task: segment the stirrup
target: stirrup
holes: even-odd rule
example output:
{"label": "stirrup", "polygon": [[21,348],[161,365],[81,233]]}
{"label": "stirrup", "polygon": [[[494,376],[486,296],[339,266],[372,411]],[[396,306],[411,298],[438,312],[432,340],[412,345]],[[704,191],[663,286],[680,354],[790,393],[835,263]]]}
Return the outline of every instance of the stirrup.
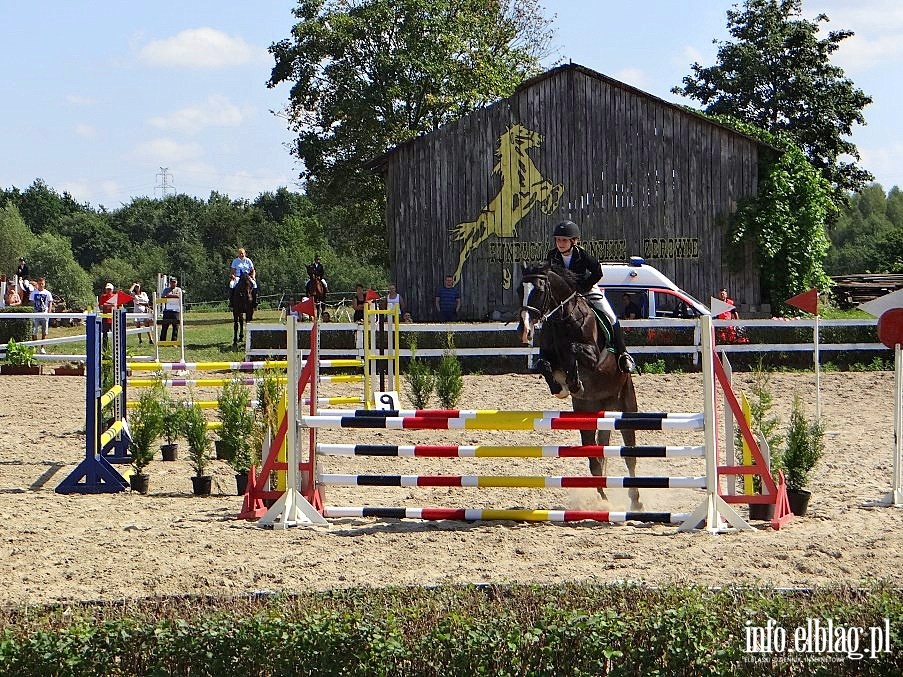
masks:
{"label": "stirrup", "polygon": [[623,373],[627,373],[631,374],[636,373],[637,370],[635,361],[629,353],[625,352],[618,357],[618,364],[619,370]]}

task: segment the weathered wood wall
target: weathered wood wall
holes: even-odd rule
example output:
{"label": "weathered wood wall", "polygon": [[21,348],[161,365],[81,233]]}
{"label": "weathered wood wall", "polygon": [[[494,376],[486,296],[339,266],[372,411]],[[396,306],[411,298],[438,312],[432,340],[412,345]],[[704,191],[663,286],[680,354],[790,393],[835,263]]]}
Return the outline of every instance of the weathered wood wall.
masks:
{"label": "weathered wood wall", "polygon": [[525,152],[545,181],[563,186],[563,196],[548,215],[537,204],[518,221],[514,237],[489,237],[466,259],[459,284],[463,300],[462,317],[481,320],[497,309],[510,310],[519,306],[517,272],[523,259],[539,259],[551,246],[551,230],[561,219],[570,218],[580,225],[584,238],[606,261],[641,255],[693,295],[705,301],[724,285],[738,304],[761,304],[758,272],[750,251],[736,253],[747,262],[739,273],[729,271],[726,224],[739,199],[757,192],[757,163],[759,147],[755,141],[657,98],[579,66],[568,64],[524,83],[514,95],[391,151],[380,164],[387,183],[387,223],[393,275],[416,320],[432,319],[434,294],[444,275],[455,271],[462,245],[451,236],[456,224],[475,221],[522,166],[506,167],[501,176],[493,171],[500,136],[516,123],[543,136],[542,144]]}

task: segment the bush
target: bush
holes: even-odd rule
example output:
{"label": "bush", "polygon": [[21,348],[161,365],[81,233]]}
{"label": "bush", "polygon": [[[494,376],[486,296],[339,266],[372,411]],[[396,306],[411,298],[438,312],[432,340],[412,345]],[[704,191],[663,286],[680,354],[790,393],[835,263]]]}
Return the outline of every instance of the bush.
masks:
{"label": "bush", "polygon": [[11,365],[24,366],[33,366],[35,361],[34,359],[35,349],[31,346],[18,344],[14,339],[10,338],[7,345],[6,352],[6,362]]}
{"label": "bush", "polygon": [[128,415],[129,428],[131,439],[129,449],[133,465],[137,474],[142,474],[142,470],[153,460],[152,443],[162,434],[163,426],[163,410],[162,399],[164,392],[160,384],[142,391],[136,406]]}
{"label": "bush", "polygon": [[412,339],[409,343],[411,357],[407,365],[407,370],[404,375],[405,381],[405,391],[415,409],[423,409],[427,408],[436,384],[436,375],[428,364],[416,357],[417,342]]}
{"label": "bush", "polygon": [[786,448],[783,455],[783,463],[787,488],[792,491],[802,491],[807,484],[809,475],[824,453],[824,424],[819,421],[810,423],[806,419],[801,398],[795,394],[786,441]]}
{"label": "bush", "polygon": [[440,362],[436,378],[436,392],[443,409],[454,409],[460,400],[463,389],[462,367],[459,360],[454,351],[454,342],[452,333],[447,333],[447,348]]}
{"label": "bush", "polygon": [[209,449],[209,439],[207,435],[206,422],[201,408],[196,403],[186,406],[185,425],[184,430],[189,449],[188,456],[196,477],[202,477],[210,462]]}
{"label": "bush", "polygon": [[251,407],[251,398],[248,390],[240,381],[234,380],[226,384],[219,395],[217,402],[217,407],[221,424],[218,435],[230,452],[228,462],[236,472],[246,472],[252,464],[251,451],[253,439],[255,415]]}
{"label": "bush", "polygon": [[[2,315],[0,315],[0,343],[7,343],[11,339],[21,342],[31,340],[32,320],[28,319],[2,319]],[[16,313],[27,312],[31,310],[28,306],[16,306],[0,308],[0,314],[5,313]]]}

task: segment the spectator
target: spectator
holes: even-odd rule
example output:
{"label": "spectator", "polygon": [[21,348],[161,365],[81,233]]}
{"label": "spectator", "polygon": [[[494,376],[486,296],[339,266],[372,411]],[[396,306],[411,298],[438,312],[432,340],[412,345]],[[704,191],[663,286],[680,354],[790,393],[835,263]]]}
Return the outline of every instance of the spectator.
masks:
{"label": "spectator", "polygon": [[366,294],[362,284],[359,283],[355,285],[355,298],[353,304],[353,321],[356,322],[363,321],[364,313],[364,307],[366,303]]}
{"label": "spectator", "polygon": [[19,293],[17,284],[15,280],[8,280],[5,298],[5,305],[10,307],[21,305],[21,297]]}
{"label": "spectator", "polygon": [[16,270],[16,277],[20,280],[25,280],[29,279],[29,268],[24,257],[20,257],[19,260],[18,266]]}
{"label": "spectator", "polygon": [[[716,337],[718,342],[723,343],[735,343],[738,339],[737,328],[733,326],[728,326],[724,327],[718,327],[716,331]],[[739,314],[735,308],[716,314],[715,319],[728,320],[735,319],[739,319]],[[717,298],[723,302],[732,306],[735,305],[734,299],[729,298],[727,288],[723,287],[719,290]]]}
{"label": "spectator", "polygon": [[397,307],[400,315],[403,315],[405,310],[405,305],[404,300],[398,292],[395,283],[390,283],[388,286],[388,290],[386,300],[386,309],[391,310]]}
{"label": "spectator", "polygon": [[[110,315],[114,312],[115,304],[111,301],[116,295],[113,283],[106,283],[104,291],[98,299],[98,303],[101,313],[105,315]],[[105,346],[107,342],[109,333],[112,328],[112,316],[108,317],[103,317],[101,325],[102,333],[102,341]]]}
{"label": "spectator", "polygon": [[177,277],[174,276],[170,278],[170,285],[163,290],[162,298],[168,299],[164,306],[163,314],[161,324],[160,341],[166,341],[167,329],[171,327],[172,341],[177,341],[182,307],[183,290],[179,286],[179,282]]}
{"label": "spectator", "polygon": [[[39,278],[36,281],[36,288],[30,292],[29,299],[33,305],[34,312],[39,313],[51,313],[53,306],[53,300],[51,292],[45,289],[45,278]],[[49,321],[49,317],[42,317],[33,319],[33,325],[32,340],[37,340],[39,331],[42,340],[46,340],[48,333]],[[47,353],[43,344],[40,348],[40,353]]]}
{"label": "spectator", "polygon": [[[129,292],[133,297],[133,312],[137,314],[147,314],[150,301],[146,292],[142,290],[140,283],[136,282],[130,287]],[[153,321],[148,318],[135,318],[135,325],[139,328],[152,326]],[[149,343],[154,344],[154,329],[149,334]],[[143,334],[138,332],[138,338],[139,344],[143,344]]]}
{"label": "spectator", "polygon": [[450,275],[446,275],[444,279],[444,286],[438,288],[435,297],[435,307],[439,315],[439,319],[442,323],[456,320],[461,306],[461,298],[459,290],[454,285],[454,278]]}
{"label": "spectator", "polygon": [[623,296],[624,306],[624,310],[622,315],[622,319],[630,320],[641,319],[642,315],[642,312],[638,305],[634,302],[631,294],[625,293]]}

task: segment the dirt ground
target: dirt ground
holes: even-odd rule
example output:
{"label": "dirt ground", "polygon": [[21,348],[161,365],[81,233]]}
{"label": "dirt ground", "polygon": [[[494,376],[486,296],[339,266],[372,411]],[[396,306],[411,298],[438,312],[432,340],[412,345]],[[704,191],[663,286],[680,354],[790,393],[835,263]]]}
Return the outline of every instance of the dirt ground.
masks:
{"label": "dirt ground", "polygon": [[[264,591],[301,591],[353,586],[427,585],[457,583],[598,581],[695,582],[700,584],[765,583],[780,586],[831,585],[898,576],[903,539],[903,510],[873,506],[890,488],[893,438],[893,373],[826,373],[822,377],[822,412],[828,428],[826,456],[813,474],[810,513],[776,532],[761,526],[752,532],[711,535],[705,532],[678,533],[675,526],[634,523],[619,526],[593,523],[559,525],[506,522],[457,523],[362,519],[338,519],[327,529],[305,527],[273,532],[233,518],[241,507],[232,471],[222,461],[213,462],[214,496],[192,497],[189,466],[182,460],[166,464],[159,457],[149,466],[150,494],[58,495],[53,490],[84,455],[84,378],[0,375],[0,508],[4,524],[0,541],[0,601],[3,605],[192,594],[232,596]],[[607,505],[591,490],[451,489],[359,488],[329,488],[326,504],[505,508],[512,507],[626,510],[626,492],[611,489]],[[587,475],[584,459],[349,459],[325,458],[323,472],[429,474]],[[413,431],[324,431],[323,442],[490,444],[576,444],[576,432]],[[467,376],[461,408],[562,409],[537,376]],[[636,384],[642,411],[701,411],[701,380],[698,374],[642,375]],[[815,401],[813,375],[774,374],[771,385],[778,415],[786,425],[794,392],[800,394],[812,415]],[[642,490],[646,510],[689,512],[703,499],[699,490]],[[691,459],[640,460],[640,475],[704,475],[702,460]],[[640,444],[697,444],[700,433],[639,433]],[[347,394],[352,386],[335,386],[320,395]],[[748,388],[748,374],[736,377],[736,389]],[[617,459],[607,474],[627,474]]]}

